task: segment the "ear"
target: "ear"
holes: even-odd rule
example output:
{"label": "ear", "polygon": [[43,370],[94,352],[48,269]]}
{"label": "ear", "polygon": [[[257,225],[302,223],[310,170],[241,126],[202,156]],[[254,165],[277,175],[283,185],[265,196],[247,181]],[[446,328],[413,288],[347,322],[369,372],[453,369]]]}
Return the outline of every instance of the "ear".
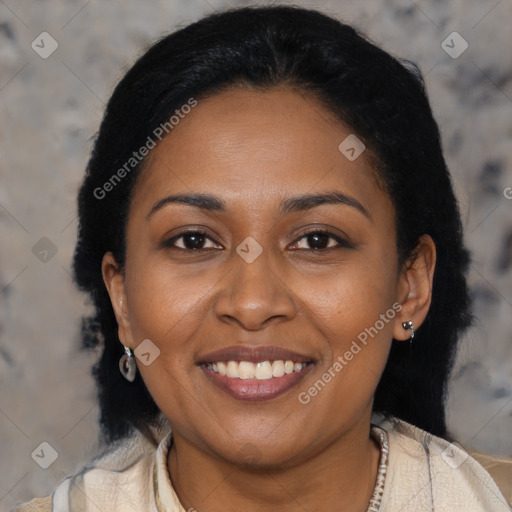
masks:
{"label": "ear", "polygon": [[119,265],[111,252],[106,252],[102,260],[102,273],[104,282],[109,294],[111,302],[116,318],[118,326],[118,336],[122,344],[130,348],[134,348],[129,319],[128,306],[124,283],[124,277]]}
{"label": "ear", "polygon": [[412,321],[415,329],[419,328],[426,318],[431,302],[432,297],[433,279],[436,261],[436,249],[435,244],[429,235],[422,235],[411,257],[404,264],[400,274],[398,286],[398,301],[403,307],[397,314],[393,333],[393,337],[398,340],[406,340],[410,338],[411,331],[403,329],[402,323]]}

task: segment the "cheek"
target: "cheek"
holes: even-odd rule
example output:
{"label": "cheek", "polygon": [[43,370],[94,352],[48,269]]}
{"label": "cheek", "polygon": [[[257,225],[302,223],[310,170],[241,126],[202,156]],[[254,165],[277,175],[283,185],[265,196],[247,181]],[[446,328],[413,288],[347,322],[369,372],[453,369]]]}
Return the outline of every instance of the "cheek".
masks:
{"label": "cheek", "polygon": [[[369,257],[354,258],[347,266],[341,266],[321,280],[309,280],[307,287],[307,301],[326,337],[340,340],[330,344],[335,348],[343,348],[347,341],[354,339],[362,332],[378,323],[377,327],[385,339],[392,332],[393,320],[396,311],[392,307],[396,297],[397,277],[393,265],[395,261],[391,258],[387,259],[383,256],[377,255],[373,258]],[[386,317],[381,320],[381,314]]]}
{"label": "cheek", "polygon": [[308,396],[325,395],[312,406],[320,413],[320,409],[328,404],[335,411],[354,412],[368,403],[374,392],[386,363],[389,353],[396,314],[400,305],[395,302],[396,276],[393,253],[387,255],[382,249],[364,258],[354,260],[344,268],[340,268],[327,279],[310,283],[308,293],[309,306],[315,313],[318,328],[323,333],[324,352],[329,355],[326,361],[322,361],[322,373],[314,388],[304,389]]}
{"label": "cheek", "polygon": [[150,392],[161,410],[182,410],[183,393],[168,392],[188,385],[189,380],[197,369],[194,364],[194,354],[190,344],[204,329],[203,322],[207,319],[208,303],[207,291],[213,286],[204,275],[182,277],[166,268],[157,268],[153,265],[143,268],[137,273],[127,271],[127,294],[129,309],[131,332],[136,346],[144,340],[149,339],[157,348],[158,356],[147,367],[141,360],[137,360],[137,366]]}
{"label": "cheek", "polygon": [[[360,277],[353,276],[339,281],[336,292],[322,295],[326,307],[323,311],[322,325],[325,360],[321,361],[318,374],[308,384],[300,389],[298,398],[300,403],[306,405],[313,416],[331,418],[333,430],[339,427],[338,421],[350,423],[351,418],[359,417],[371,401],[387,361],[391,345],[393,325],[396,314],[391,297],[380,292],[379,288],[370,285]],[[317,303],[315,307],[321,308],[321,303]]]}
{"label": "cheek", "polygon": [[394,321],[396,315],[391,296],[387,296],[372,286],[364,286],[359,280],[359,286],[352,287],[350,279],[341,290],[341,295],[331,300],[331,304],[336,304],[336,309],[332,311],[323,328],[325,335],[325,352],[330,356],[323,363],[323,370],[336,375],[333,391],[337,389],[332,398],[336,401],[340,400],[357,403],[363,404],[371,396],[385,366],[391,344]]}
{"label": "cheek", "polygon": [[147,338],[156,346],[159,352],[158,356],[147,367],[141,360],[137,360],[138,369],[154,401],[169,419],[176,420],[173,416],[173,411],[188,411],[197,405],[192,398],[190,382],[194,379],[192,373],[198,371],[194,364],[194,354],[190,344],[204,329],[203,322],[207,319],[208,301],[207,291],[214,283],[208,283],[204,275],[181,277],[175,272],[161,268],[157,269],[153,266],[144,268],[136,274],[130,273],[132,280],[127,280],[127,294],[128,298],[131,330],[136,345]]}
{"label": "cheek", "polygon": [[127,292],[130,309],[130,324],[136,340],[149,338],[158,345],[164,347],[168,350],[179,346],[179,342],[193,332],[204,318],[207,310],[208,290],[212,285],[208,280],[208,273],[196,273],[192,275],[183,276],[164,265],[149,265],[131,273],[132,278],[127,281]]}

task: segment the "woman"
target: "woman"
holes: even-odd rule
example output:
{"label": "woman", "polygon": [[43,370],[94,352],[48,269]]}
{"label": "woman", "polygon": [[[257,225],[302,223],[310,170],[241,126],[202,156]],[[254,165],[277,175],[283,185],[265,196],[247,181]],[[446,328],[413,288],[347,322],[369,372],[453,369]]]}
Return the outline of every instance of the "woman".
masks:
{"label": "woman", "polygon": [[444,406],[447,381],[461,332],[471,323],[465,274],[468,263],[457,204],[420,74],[412,64],[398,61],[346,25],[315,11],[288,7],[246,8],[209,16],[159,41],[127,72],[110,99],[79,195],[79,233],[73,264],[77,285],[92,296],[97,315],[83,326],[85,346],[104,345],[97,367],[103,436],[110,448],[57,487],[53,495],[19,506],[13,510],[191,511],[270,510],[351,511],[506,511],[506,500],[488,473],[447,435]]}

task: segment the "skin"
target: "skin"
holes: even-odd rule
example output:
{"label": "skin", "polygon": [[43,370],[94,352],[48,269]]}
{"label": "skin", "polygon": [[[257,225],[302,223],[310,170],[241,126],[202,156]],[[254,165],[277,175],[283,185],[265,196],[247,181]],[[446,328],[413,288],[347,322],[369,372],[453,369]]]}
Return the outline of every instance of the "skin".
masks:
{"label": "skin", "polygon": [[[161,353],[149,366],[136,363],[154,400],[171,423],[174,438],[167,460],[171,482],[184,508],[210,512],[276,510],[364,511],[374,488],[380,451],[369,435],[373,396],[388,356],[392,339],[407,340],[411,333],[403,329],[402,322],[412,320],[416,330],[424,320],[430,306],[436,247],[429,235],[421,237],[416,258],[398,269],[394,209],[390,198],[379,185],[369,161],[369,148],[356,161],[349,161],[337,147],[352,131],[310,96],[281,87],[262,92],[232,87],[200,102],[150,154],[134,191],[127,226],[127,256],[124,276],[111,253],[104,255],[102,270],[118,322],[120,342],[134,350],[143,339],[151,339]],[[212,385],[195,363],[201,354],[240,343],[254,346],[268,344],[294,350],[315,360],[315,365],[298,386],[275,398],[255,403],[234,399]],[[299,392],[307,391],[364,330],[376,322],[396,302],[403,308],[306,406],[297,401]],[[367,210],[369,218],[352,205],[328,204],[280,216],[279,202],[294,195],[338,191],[357,200]],[[168,204],[146,219],[155,202],[171,194],[195,192],[214,195],[226,202],[226,211],[208,211],[184,204]],[[250,235],[264,248],[261,256],[248,264],[235,250]],[[208,233],[198,241],[203,253],[194,252],[191,236],[174,240],[175,248],[163,246],[165,241],[194,226]],[[339,245],[335,238],[313,239],[304,235],[316,229],[326,229],[350,245]],[[251,463],[244,462],[244,454],[251,450],[255,454]]]}

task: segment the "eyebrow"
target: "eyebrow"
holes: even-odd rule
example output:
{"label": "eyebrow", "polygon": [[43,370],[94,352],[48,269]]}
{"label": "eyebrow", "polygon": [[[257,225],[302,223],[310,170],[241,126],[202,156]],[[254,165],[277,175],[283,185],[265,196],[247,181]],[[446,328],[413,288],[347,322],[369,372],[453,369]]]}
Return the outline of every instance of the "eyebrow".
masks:
{"label": "eyebrow", "polygon": [[[371,220],[371,216],[365,207],[358,201],[352,197],[337,191],[331,191],[331,192],[315,194],[306,194],[285,199],[280,205],[280,212],[281,216],[295,212],[308,210],[321,205],[330,204],[342,204],[356,209],[366,217]],[[147,221],[158,211],[169,204],[183,204],[196,207],[202,210],[209,211],[225,212],[227,210],[226,203],[221,199],[215,196],[208,194],[175,194],[163,198],[157,201],[145,217]]]}

